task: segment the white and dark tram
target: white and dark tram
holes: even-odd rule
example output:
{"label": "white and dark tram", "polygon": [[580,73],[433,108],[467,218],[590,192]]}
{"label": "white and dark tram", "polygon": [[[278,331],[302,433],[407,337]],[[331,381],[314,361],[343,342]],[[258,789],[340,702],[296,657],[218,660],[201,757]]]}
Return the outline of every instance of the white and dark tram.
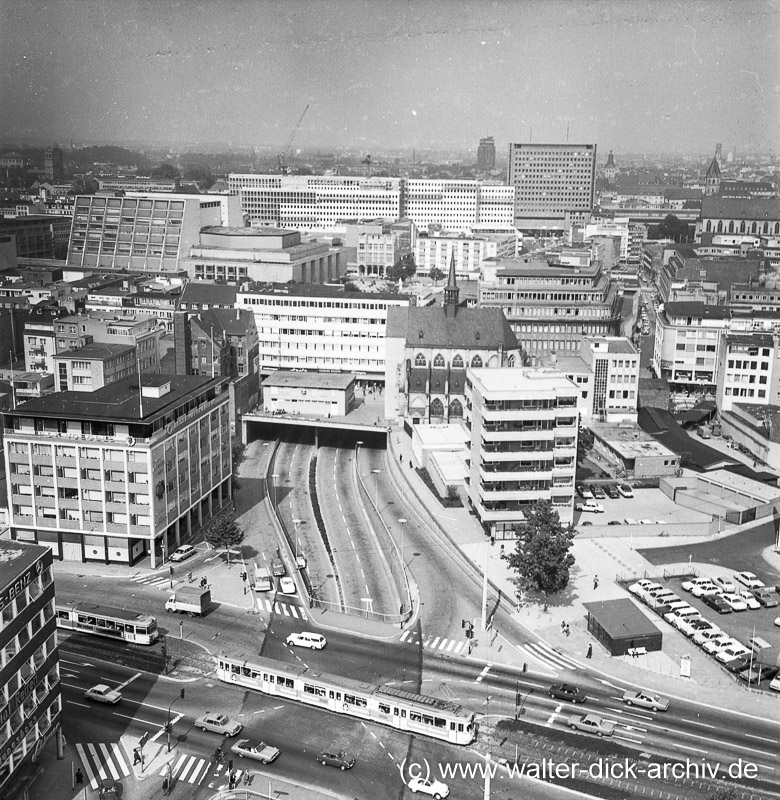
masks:
{"label": "white and dark tram", "polygon": [[268,695],[302,703],[336,713],[386,725],[402,731],[436,738],[460,745],[468,745],[478,736],[473,714],[455,702],[409,692],[392,686],[381,686],[318,672],[303,666],[281,662],[261,656],[254,656],[250,661],[242,656],[220,654],[217,673],[220,680],[255,690]]}

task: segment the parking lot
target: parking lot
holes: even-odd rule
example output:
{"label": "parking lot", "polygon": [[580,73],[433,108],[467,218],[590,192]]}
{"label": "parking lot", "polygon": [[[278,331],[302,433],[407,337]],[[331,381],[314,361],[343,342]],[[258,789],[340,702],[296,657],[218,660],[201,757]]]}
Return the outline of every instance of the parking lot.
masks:
{"label": "parking lot", "polygon": [[[607,497],[594,501],[604,507],[604,513],[575,512],[575,527],[589,521],[593,525],[608,525],[611,521],[626,524],[626,519],[634,521],[638,523],[643,520],[655,525],[706,522],[710,522],[710,515],[677,505],[659,489],[651,488],[633,488],[634,497],[614,499]],[[579,493],[574,508],[585,502]],[[655,531],[650,530],[650,536]]]}

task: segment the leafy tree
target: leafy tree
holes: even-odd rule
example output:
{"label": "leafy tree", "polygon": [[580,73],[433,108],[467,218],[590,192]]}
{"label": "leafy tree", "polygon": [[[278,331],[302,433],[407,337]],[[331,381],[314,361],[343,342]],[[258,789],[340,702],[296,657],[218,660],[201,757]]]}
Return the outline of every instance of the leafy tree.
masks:
{"label": "leafy tree", "polygon": [[216,548],[231,549],[238,546],[243,540],[245,535],[230,514],[225,513],[217,517],[209,523],[203,531],[204,537],[209,544]]}
{"label": "leafy tree", "polygon": [[549,500],[543,500],[538,502],[527,511],[525,521],[519,526],[517,543],[515,551],[502,554],[503,558],[518,575],[514,580],[520,591],[537,590],[549,595],[562,590],[569,584],[570,570],[574,563],[574,556],[569,552],[576,532],[571,525],[565,527],[561,524],[558,512],[554,510]]}
{"label": "leafy tree", "polygon": [[173,165],[166,163],[162,163],[151,170],[152,177],[163,179],[178,179],[180,176],[178,170]]}
{"label": "leafy tree", "polygon": [[395,265],[387,270],[387,277],[396,281],[400,279],[405,281],[411,278],[416,272],[416,265],[413,254],[409,253],[400,258]]}
{"label": "leafy tree", "polygon": [[660,224],[652,226],[648,229],[648,239],[671,239],[676,242],[684,242],[691,241],[693,233],[692,227],[672,214],[668,214]]}
{"label": "leafy tree", "polygon": [[183,179],[196,182],[201,190],[205,192],[214,184],[214,177],[211,171],[205,167],[197,165],[191,165],[186,167],[183,173]]}
{"label": "leafy tree", "polygon": [[580,426],[578,434],[577,453],[577,463],[582,463],[586,456],[592,449],[594,445],[594,436],[591,430]]}
{"label": "leafy tree", "polygon": [[445,273],[441,269],[437,267],[432,267],[429,272],[429,276],[433,281],[435,287],[439,281],[445,277]]}

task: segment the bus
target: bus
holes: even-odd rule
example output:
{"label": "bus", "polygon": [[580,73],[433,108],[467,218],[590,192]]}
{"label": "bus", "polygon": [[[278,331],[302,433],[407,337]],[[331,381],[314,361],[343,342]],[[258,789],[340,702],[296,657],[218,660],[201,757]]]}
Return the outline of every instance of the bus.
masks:
{"label": "bus", "polygon": [[159,637],[156,617],[134,611],[78,601],[74,602],[58,600],[55,606],[56,625],[60,628],[145,645],[152,645]]}
{"label": "bus", "polygon": [[219,658],[217,674],[221,681],[256,690],[264,694],[302,703],[339,714],[355,717],[417,735],[422,735],[461,745],[468,745],[476,739],[478,731],[474,714],[455,702],[418,694],[390,686],[382,686],[326,674],[298,664],[291,664],[260,656],[253,656],[250,662],[241,655],[235,657],[221,654]]}

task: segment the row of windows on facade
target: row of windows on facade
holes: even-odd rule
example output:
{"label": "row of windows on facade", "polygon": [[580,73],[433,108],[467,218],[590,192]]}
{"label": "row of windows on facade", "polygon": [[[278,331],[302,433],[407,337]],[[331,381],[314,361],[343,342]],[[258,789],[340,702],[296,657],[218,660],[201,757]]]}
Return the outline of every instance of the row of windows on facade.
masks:
{"label": "row of windows on facade", "polygon": [[[12,483],[12,495],[25,495],[46,498],[56,498],[76,501],[80,499],[92,502],[101,502],[125,504],[150,505],[150,498],[148,493],[131,492],[127,490],[121,491],[105,491],[97,489],[65,487],[59,487]],[[85,474],[83,479],[87,479]]]}
{"label": "row of windows on facade", "polygon": [[[464,358],[459,353],[452,357],[451,369],[464,369],[466,365]],[[434,369],[445,368],[447,364],[445,358],[440,352],[432,359],[432,366]],[[428,361],[422,353],[418,353],[414,359],[414,367],[427,367]],[[482,357],[474,354],[469,365],[473,368],[480,368],[484,366]],[[514,367],[515,363],[514,355],[509,355],[507,362],[507,366]]]}
{"label": "row of windows on facade", "polygon": [[775,234],[780,234],[780,222],[775,222],[773,226],[769,221],[760,222],[756,221],[749,223],[744,220],[739,221],[735,220],[729,220],[727,226],[723,220],[718,220],[717,224],[712,220],[707,220],[704,226],[705,232],[724,233],[750,233],[755,234],[762,233],[767,234],[771,232]]}

